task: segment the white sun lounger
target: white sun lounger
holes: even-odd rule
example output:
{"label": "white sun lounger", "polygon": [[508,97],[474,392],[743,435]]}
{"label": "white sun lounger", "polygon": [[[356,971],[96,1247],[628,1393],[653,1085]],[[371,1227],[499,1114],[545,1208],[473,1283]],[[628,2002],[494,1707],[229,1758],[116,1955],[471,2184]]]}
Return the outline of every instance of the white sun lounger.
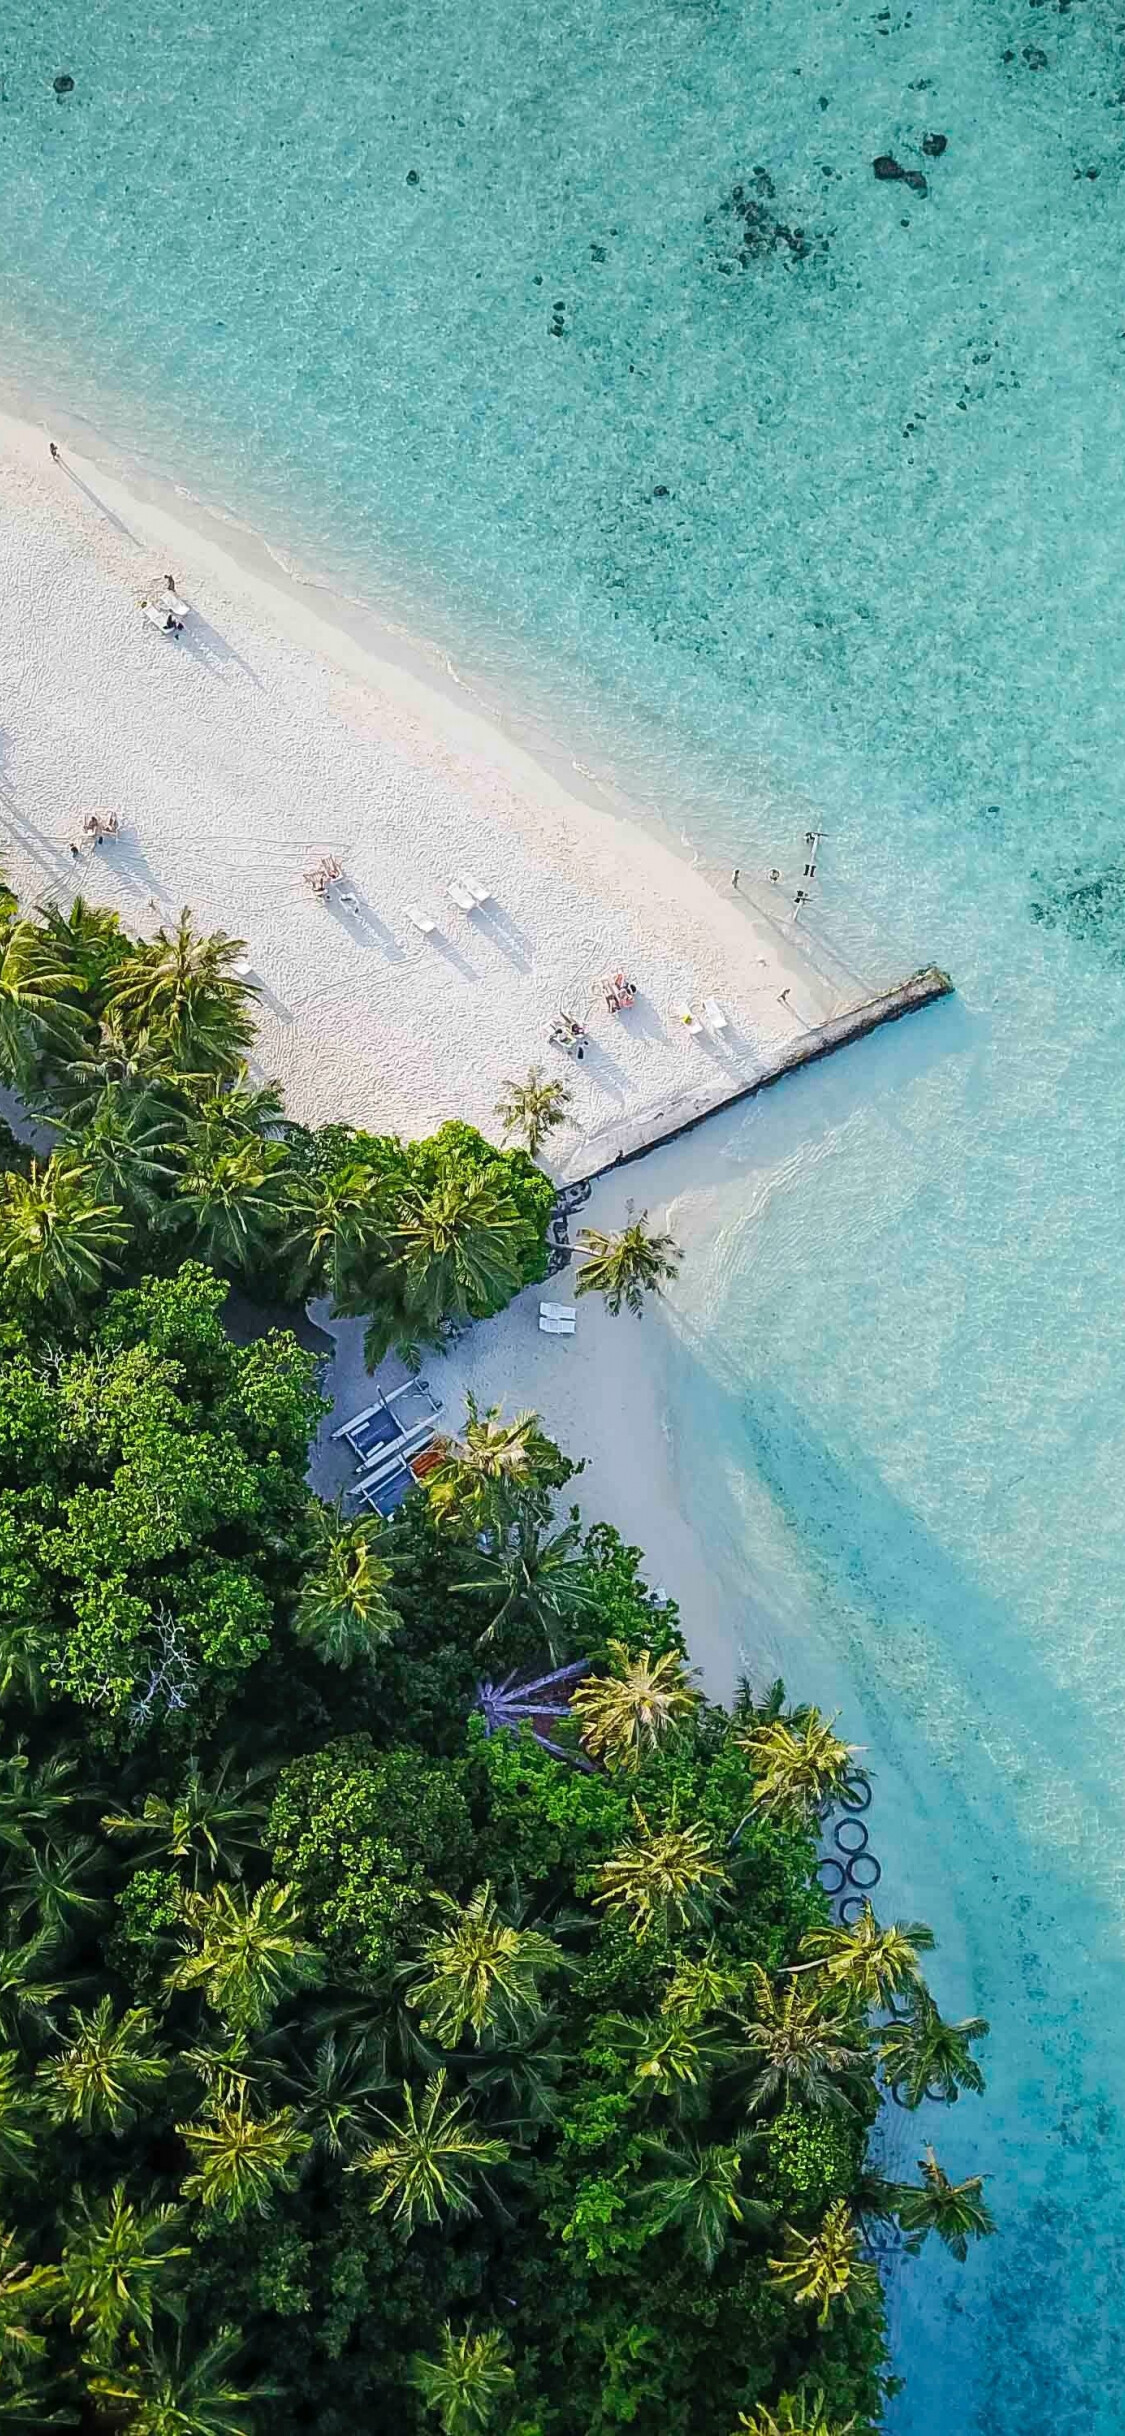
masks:
{"label": "white sun lounger", "polygon": [[147,620],[163,633],[172,633],[171,614],[167,608],[158,606],[150,601],[142,603],[143,613]]}
{"label": "white sun lounger", "polygon": [[712,1030],[721,1032],[728,1028],[728,1017],[719,1002],[713,998],[709,998],[704,1001],[703,1013]]}
{"label": "white sun lounger", "polygon": [[576,1323],[577,1314],[576,1307],[548,1301],[540,1301],[540,1316],[552,1320],[559,1320],[571,1323]]}
{"label": "white sun lounger", "polygon": [[477,900],[473,894],[456,879],[449,883],[448,894],[461,910],[472,914],[476,909]]}
{"label": "white sun lounger", "polygon": [[573,1336],[576,1332],[576,1323],[572,1320],[555,1319],[544,1317],[541,1313],[538,1324],[540,1332],[558,1336]]}
{"label": "white sun lounger", "polygon": [[435,920],[424,910],[416,906],[406,906],[406,912],[407,918],[416,929],[424,934],[432,933],[437,927]]}
{"label": "white sun lounger", "polygon": [[688,1003],[679,1003],[673,1010],[678,1020],[692,1033],[698,1033],[702,1028],[698,1019]]}
{"label": "white sun lounger", "polygon": [[491,901],[493,892],[468,871],[463,871],[457,875],[462,885],[468,890],[474,901],[479,906]]}

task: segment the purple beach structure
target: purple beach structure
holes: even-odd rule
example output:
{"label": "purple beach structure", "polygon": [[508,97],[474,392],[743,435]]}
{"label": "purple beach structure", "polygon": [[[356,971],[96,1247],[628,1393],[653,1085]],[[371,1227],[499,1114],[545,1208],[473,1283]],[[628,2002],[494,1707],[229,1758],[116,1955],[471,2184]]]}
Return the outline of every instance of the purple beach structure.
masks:
{"label": "purple beach structure", "polygon": [[518,1732],[522,1725],[529,1724],[534,1739],[542,1748],[588,1772],[593,1772],[592,1764],[582,1753],[562,1747],[541,1730],[540,1720],[569,1715],[569,1693],[563,1699],[548,1697],[553,1688],[575,1682],[589,1672],[589,1662],[584,1659],[535,1679],[517,1682],[514,1672],[498,1683],[478,1682],[476,1707],[483,1716],[487,1736],[505,1728]]}

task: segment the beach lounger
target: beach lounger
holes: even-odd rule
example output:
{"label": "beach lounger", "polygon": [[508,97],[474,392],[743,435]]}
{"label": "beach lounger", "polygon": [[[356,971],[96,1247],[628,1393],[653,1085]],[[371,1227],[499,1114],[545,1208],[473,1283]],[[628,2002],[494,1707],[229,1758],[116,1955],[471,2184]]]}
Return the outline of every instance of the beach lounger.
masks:
{"label": "beach lounger", "polygon": [[493,892],[482,884],[471,872],[463,871],[457,875],[460,882],[469,892],[478,906],[491,902]]}
{"label": "beach lounger", "polygon": [[174,624],[169,610],[160,607],[149,601],[142,603],[143,613],[148,621],[164,634],[169,634],[175,631]]}
{"label": "beach lounger", "polygon": [[677,1019],[692,1033],[698,1033],[703,1028],[689,1004],[683,1003],[677,1004],[673,1011]]}
{"label": "beach lounger", "polygon": [[573,1319],[547,1318],[541,1312],[538,1323],[540,1332],[555,1335],[573,1336],[576,1332],[576,1323]]}
{"label": "beach lounger", "polygon": [[431,934],[437,927],[436,921],[425,910],[415,906],[407,906],[405,910],[407,918],[414,927],[423,934]]}
{"label": "beach lounger", "polygon": [[704,1001],[703,1013],[713,1031],[721,1032],[728,1028],[728,1017],[719,1002],[713,998],[709,998]]}
{"label": "beach lounger", "polygon": [[457,880],[449,882],[447,893],[459,908],[467,913],[473,913],[476,909],[477,901],[473,894]]}
{"label": "beach lounger", "polygon": [[549,1319],[576,1323],[577,1313],[576,1307],[548,1301],[540,1301],[540,1315]]}

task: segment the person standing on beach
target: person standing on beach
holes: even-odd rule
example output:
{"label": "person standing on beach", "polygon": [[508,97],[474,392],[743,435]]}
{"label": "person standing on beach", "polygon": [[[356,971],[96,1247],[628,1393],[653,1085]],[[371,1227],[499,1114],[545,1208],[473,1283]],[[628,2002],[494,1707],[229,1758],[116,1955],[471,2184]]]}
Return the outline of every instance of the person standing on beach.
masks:
{"label": "person standing on beach", "polygon": [[52,462],[60,462],[60,453],[56,443],[52,440],[49,444],[49,451]]}
{"label": "person standing on beach", "polygon": [[736,866],[733,870],[731,883],[734,888],[738,888],[740,877],[740,867]]}

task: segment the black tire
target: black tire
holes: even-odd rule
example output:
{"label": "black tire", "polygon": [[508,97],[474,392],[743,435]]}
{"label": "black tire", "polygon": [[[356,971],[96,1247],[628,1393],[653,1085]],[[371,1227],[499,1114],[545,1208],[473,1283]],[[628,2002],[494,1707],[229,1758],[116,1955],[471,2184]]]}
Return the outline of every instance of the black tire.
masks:
{"label": "black tire", "polygon": [[[826,1855],[817,1863],[816,1874],[823,1889],[831,1898],[838,1895],[847,1883],[847,1872],[845,1866],[832,1855]],[[834,1880],[829,1880],[825,1873],[830,1871],[835,1872]]]}
{"label": "black tire", "polygon": [[869,1780],[857,1777],[853,1777],[845,1780],[840,1789],[838,1799],[841,1807],[854,1812],[866,1811],[871,1806],[872,1790]]}
{"label": "black tire", "polygon": [[854,1855],[848,1865],[847,1874],[850,1884],[866,1893],[874,1889],[881,1880],[881,1866],[873,1852],[866,1850]]}
{"label": "black tire", "polygon": [[854,1893],[845,1897],[839,1905],[839,1917],[841,1926],[852,1927],[862,1917],[865,1899]]}
{"label": "black tire", "polygon": [[852,1817],[841,1821],[835,1829],[834,1839],[840,1851],[850,1856],[854,1856],[864,1852],[868,1844],[868,1829],[861,1819]]}

